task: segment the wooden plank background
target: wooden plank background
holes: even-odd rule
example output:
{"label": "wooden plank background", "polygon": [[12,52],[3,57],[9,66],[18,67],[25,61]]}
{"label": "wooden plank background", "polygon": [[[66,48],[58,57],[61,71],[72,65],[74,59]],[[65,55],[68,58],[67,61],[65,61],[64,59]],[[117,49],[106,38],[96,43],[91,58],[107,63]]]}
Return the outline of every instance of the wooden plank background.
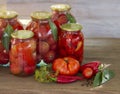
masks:
{"label": "wooden plank background", "polygon": [[14,10],[18,12],[19,14],[19,18],[25,18],[30,19],[30,13],[34,11],[39,10],[51,11],[50,9],[50,5],[58,3],[66,3],[71,5],[72,7],[71,13],[72,11],[72,13],[76,18],[78,22],[79,23],[83,25],[83,30],[85,37],[95,38],[96,37],[111,38],[120,38],[120,18],[120,0],[7,0],[7,6],[8,10]]}

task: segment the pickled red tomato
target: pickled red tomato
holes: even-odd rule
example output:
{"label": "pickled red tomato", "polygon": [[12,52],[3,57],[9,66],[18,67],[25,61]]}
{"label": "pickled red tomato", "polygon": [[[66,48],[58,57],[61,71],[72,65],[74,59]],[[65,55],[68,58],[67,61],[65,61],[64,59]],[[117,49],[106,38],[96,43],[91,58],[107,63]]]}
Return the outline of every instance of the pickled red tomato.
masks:
{"label": "pickled red tomato", "polygon": [[48,36],[47,40],[46,40],[48,44],[52,46],[52,45],[56,44],[56,41],[54,39],[52,34]]}
{"label": "pickled red tomato", "polygon": [[40,38],[40,40],[47,40],[47,39],[49,35],[50,27],[48,22],[46,23],[40,24],[36,21],[32,21],[34,22],[30,22],[28,26],[27,25],[26,30],[30,30],[34,32],[35,35],[33,35],[37,38]]}
{"label": "pickled red tomato", "polygon": [[10,24],[13,28],[15,30],[23,30],[24,29],[21,23],[16,21],[15,21],[11,23],[10,21]]}
{"label": "pickled red tomato", "polygon": [[51,50],[48,52],[47,52],[43,58],[45,61],[46,62],[52,63],[52,62],[55,58],[56,57],[55,54],[56,56],[55,51]]}
{"label": "pickled red tomato", "polygon": [[9,54],[5,52],[6,53],[2,52],[4,53],[0,53],[0,64],[7,64],[9,60],[8,57],[9,59]]}
{"label": "pickled red tomato", "polygon": [[45,54],[49,51],[50,47],[48,43],[45,41],[39,41],[39,53],[43,55],[44,54]]}
{"label": "pickled red tomato", "polygon": [[64,24],[68,22],[67,16],[64,14],[60,14],[57,19],[54,15],[55,18],[53,18],[54,23],[55,23],[59,30],[60,25]]}
{"label": "pickled red tomato", "polygon": [[34,66],[30,66],[26,65],[24,68],[24,73],[28,75],[33,74],[35,69],[37,68]]}
{"label": "pickled red tomato", "polygon": [[10,65],[10,69],[11,73],[13,73],[15,75],[22,73],[23,68],[22,70],[23,67],[19,66],[19,63],[16,62],[11,64]]}
{"label": "pickled red tomato", "polygon": [[3,32],[7,23],[4,21],[6,20],[0,19],[0,40],[2,38]]}
{"label": "pickled red tomato", "polygon": [[60,14],[58,17],[57,21],[59,24],[60,25],[64,24],[68,22],[67,16],[64,14]]}
{"label": "pickled red tomato", "polygon": [[8,63],[9,53],[7,52],[6,51],[3,46],[0,40],[0,64],[7,64]]}
{"label": "pickled red tomato", "polygon": [[16,18],[12,18],[12,19],[7,20],[9,19],[0,19],[0,28],[2,31],[3,32],[8,23],[9,24],[12,26],[14,30],[23,30],[24,29],[22,24],[18,21],[17,22]]}
{"label": "pickled red tomato", "polygon": [[[60,48],[61,48],[60,53],[65,54],[64,52],[65,50],[66,54],[71,55],[75,53],[76,52],[80,53],[80,52],[83,47],[83,43],[82,42],[83,40],[79,38],[79,35],[75,36],[77,35],[69,36],[67,34],[67,36],[61,39],[60,40],[59,44]],[[62,45],[63,44],[65,45]]]}

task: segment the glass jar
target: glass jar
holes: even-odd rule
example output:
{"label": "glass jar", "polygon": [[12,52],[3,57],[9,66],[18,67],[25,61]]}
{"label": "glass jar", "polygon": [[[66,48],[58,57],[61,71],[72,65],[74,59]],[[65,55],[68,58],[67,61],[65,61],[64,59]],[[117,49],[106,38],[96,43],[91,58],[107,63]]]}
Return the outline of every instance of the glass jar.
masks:
{"label": "glass jar", "polygon": [[3,33],[8,23],[9,24],[13,27],[14,30],[19,30],[23,29],[22,24],[19,22],[18,22],[17,18],[18,14],[16,12],[12,11],[1,11],[0,14],[0,58],[1,56],[0,60],[0,64],[7,64],[9,59],[9,54],[8,53],[4,48],[1,41],[2,39]]}
{"label": "glass jar", "polygon": [[14,11],[3,11],[1,12],[0,13],[0,30],[4,31],[4,30],[8,23],[9,24],[13,27],[14,30],[23,30],[24,29],[22,25],[18,20],[17,17],[18,17],[18,13],[17,13]]}
{"label": "glass jar", "polygon": [[81,33],[82,26],[78,24],[72,23],[67,23],[69,24],[65,24],[61,26],[61,29],[58,42],[59,52],[60,57],[64,57],[69,56],[74,58],[78,60],[79,60],[80,63],[82,63],[83,57],[84,40],[84,37],[82,31]]}
{"label": "glass jar", "polygon": [[[70,22],[69,18],[72,17],[73,19],[73,17],[70,12],[71,8],[71,6],[67,4],[56,4],[51,6],[52,14],[52,19],[53,21],[56,25],[58,29],[58,33],[59,35],[59,30],[61,25],[66,23]],[[72,21],[72,23],[73,23],[73,22]]]}
{"label": "glass jar", "polygon": [[33,38],[34,34],[32,31],[24,30],[20,30],[18,31],[17,31],[11,34],[12,37],[11,42],[11,48],[9,53],[10,61],[10,69],[11,73],[15,75],[22,76],[32,75],[34,72],[36,68],[36,40],[37,39]]}
{"label": "glass jar", "polygon": [[57,56],[57,41],[54,39],[53,34],[50,27],[49,21],[51,17],[51,14],[49,12],[41,11],[36,11],[32,13],[31,16],[32,20],[28,25],[26,28],[28,30],[30,30],[34,32],[35,36],[35,37],[37,40],[37,60],[38,64],[41,60],[43,60],[47,63],[52,63],[52,62]]}

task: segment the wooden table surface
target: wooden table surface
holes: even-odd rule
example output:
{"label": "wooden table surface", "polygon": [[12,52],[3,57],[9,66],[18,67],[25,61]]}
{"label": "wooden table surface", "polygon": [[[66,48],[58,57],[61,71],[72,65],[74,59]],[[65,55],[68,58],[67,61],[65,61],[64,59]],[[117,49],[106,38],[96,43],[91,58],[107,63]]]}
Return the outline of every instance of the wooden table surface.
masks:
{"label": "wooden table surface", "polygon": [[90,87],[82,86],[81,85],[83,82],[78,81],[70,84],[66,84],[50,83],[44,84],[46,83],[40,83],[34,80],[34,76],[26,77],[18,77],[11,74],[10,73],[9,68],[6,68],[0,67],[0,94],[120,94],[120,74],[119,76],[120,70],[120,39],[110,38],[88,38],[86,39],[85,40],[85,48],[84,59],[83,63],[85,63],[91,61],[98,60],[106,64],[111,64],[111,66],[109,68],[115,72],[116,76],[111,80],[106,83],[99,88],[95,88],[95,90],[91,85]]}

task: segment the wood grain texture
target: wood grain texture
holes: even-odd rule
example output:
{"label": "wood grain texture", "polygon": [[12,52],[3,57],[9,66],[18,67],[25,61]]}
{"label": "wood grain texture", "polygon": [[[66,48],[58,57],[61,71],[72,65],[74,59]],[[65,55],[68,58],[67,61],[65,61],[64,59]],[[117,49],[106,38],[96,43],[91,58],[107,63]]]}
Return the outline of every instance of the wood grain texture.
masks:
{"label": "wood grain texture", "polygon": [[8,2],[7,8],[10,10],[14,10],[18,12],[20,14],[19,17],[20,18],[26,18],[30,19],[30,13],[37,10],[41,10],[50,11],[50,5],[57,3],[66,3],[71,5],[72,7],[71,13],[75,16],[78,22],[79,23],[83,25],[83,30],[85,37],[90,38],[96,37],[111,38],[120,38],[120,4],[120,0],[30,0],[32,1],[26,0],[7,0]]}
{"label": "wood grain texture", "polygon": [[114,71],[116,75],[113,79],[109,81],[100,88],[93,89],[93,88],[91,85],[90,87],[82,86],[80,85],[84,82],[80,82],[80,81],[69,84],[65,84],[49,83],[38,83],[38,82],[34,80],[34,76],[24,77],[18,77],[11,74],[10,73],[9,68],[6,68],[0,67],[0,94],[120,94],[120,74],[119,76],[120,68],[120,39],[108,38],[88,38],[86,39],[85,40],[85,46],[84,51],[85,51],[84,55],[84,59],[83,63],[89,62],[90,61],[99,60],[103,63],[110,64],[112,65],[110,67],[108,67]]}

